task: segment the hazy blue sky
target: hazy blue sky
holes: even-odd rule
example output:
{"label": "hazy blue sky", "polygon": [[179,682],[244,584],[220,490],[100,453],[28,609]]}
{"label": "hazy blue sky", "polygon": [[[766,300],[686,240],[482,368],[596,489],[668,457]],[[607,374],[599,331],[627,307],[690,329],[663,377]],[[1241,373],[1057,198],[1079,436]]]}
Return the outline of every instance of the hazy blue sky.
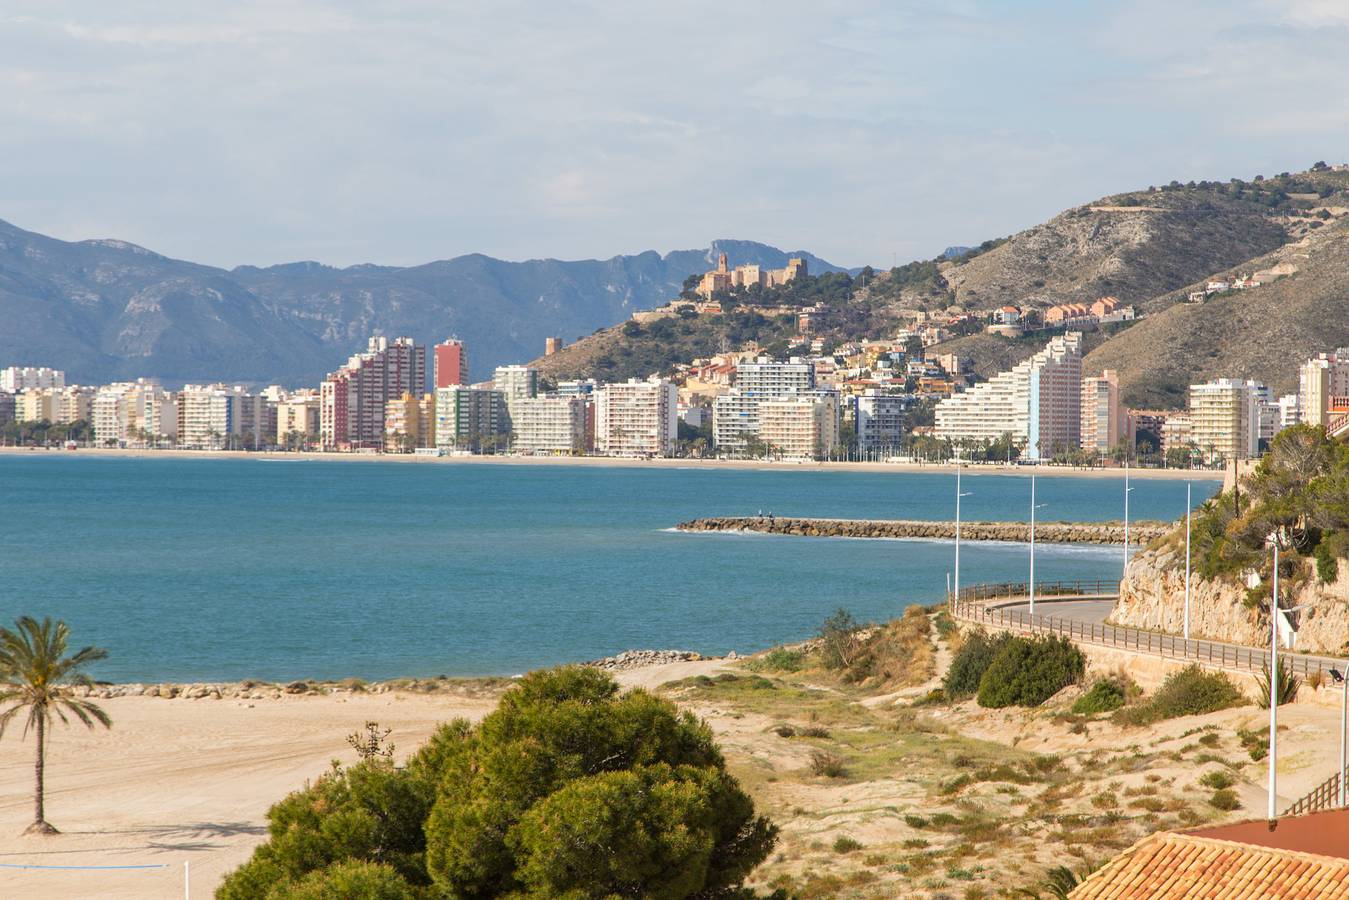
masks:
{"label": "hazy blue sky", "polygon": [[62,238],[120,237],[172,255],[220,265],[288,261],[412,263],[477,251],[508,258],[581,257],[704,246],[715,237],[737,237],[810,250],[842,265],[891,264],[1018,230],[1081,201],[1158,182],[1266,174],[1349,159],[1349,0],[1061,2],[589,2],[501,0],[477,3],[83,2],[0,1],[0,218]]}

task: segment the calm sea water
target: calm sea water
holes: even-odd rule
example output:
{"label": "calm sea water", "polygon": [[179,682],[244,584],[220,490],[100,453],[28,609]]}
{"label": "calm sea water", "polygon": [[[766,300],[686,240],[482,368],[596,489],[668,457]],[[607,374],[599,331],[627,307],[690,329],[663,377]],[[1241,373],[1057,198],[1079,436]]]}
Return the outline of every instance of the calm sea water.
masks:
{"label": "calm sea water", "polygon": [[[195,459],[123,459],[37,454],[0,457],[0,622],[25,614],[59,616],[72,625],[75,644],[97,643],[112,654],[94,675],[116,681],[328,678],[510,673],[642,647],[747,652],[807,636],[838,606],[862,619],[883,619],[942,596],[953,557],[950,542],[817,539],[754,535],[678,534],[668,529],[686,518],[771,511],[777,515],[940,519],[951,518],[955,478],[947,474],[467,465]],[[1089,521],[1120,518],[1123,499],[1121,480],[1054,477],[1037,481],[1041,520]],[[1026,519],[1029,479],[967,475],[964,516],[969,519]],[[1121,567],[1120,549],[1042,544],[1037,550],[1037,575],[1043,579],[1113,577]],[[1025,545],[966,543],[962,548],[962,582],[1025,578]],[[1184,514],[1184,482],[1137,479],[1130,499],[1133,517],[1172,518]],[[1196,504],[1216,490],[1214,482],[1194,482]]]}

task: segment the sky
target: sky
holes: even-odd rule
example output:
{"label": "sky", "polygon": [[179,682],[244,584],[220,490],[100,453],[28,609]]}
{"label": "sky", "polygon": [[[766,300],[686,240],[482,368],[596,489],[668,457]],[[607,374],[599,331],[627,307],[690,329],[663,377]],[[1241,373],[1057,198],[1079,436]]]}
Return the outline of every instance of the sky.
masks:
{"label": "sky", "polygon": [[1349,160],[1349,0],[1176,0],[951,2],[779,0],[401,2],[380,3],[0,0],[0,219],[63,239],[120,238],[177,257],[226,267],[300,260],[408,265],[477,251],[506,259],[587,258],[700,247],[717,238],[749,239],[814,253],[837,264],[889,266],[1020,230],[1096,197],[1170,181],[1254,176]]}

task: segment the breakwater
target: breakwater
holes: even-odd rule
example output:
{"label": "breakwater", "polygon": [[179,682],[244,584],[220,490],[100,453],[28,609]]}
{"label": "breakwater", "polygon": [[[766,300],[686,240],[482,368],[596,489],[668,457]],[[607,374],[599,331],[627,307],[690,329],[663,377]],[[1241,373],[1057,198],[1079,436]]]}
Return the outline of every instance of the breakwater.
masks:
{"label": "breakwater", "polygon": [[[691,532],[723,532],[746,531],[813,537],[954,539],[955,521],[891,520],[867,520],[747,516],[702,518],[680,523],[676,529]],[[1080,523],[1043,522],[1036,524],[1036,541],[1051,543],[1124,544],[1124,527],[1121,522]],[[961,523],[961,540],[1027,542],[1030,538],[1030,525],[1025,522],[966,521]],[[1130,522],[1129,538],[1130,544],[1143,544],[1165,533],[1172,526],[1158,521]]]}

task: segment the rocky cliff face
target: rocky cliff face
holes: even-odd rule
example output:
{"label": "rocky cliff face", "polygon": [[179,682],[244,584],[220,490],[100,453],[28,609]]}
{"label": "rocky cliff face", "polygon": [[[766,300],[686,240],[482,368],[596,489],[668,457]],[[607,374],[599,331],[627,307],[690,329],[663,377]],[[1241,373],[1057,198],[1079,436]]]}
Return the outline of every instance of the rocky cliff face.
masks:
{"label": "rocky cliff face", "polygon": [[[1132,558],[1110,621],[1116,624],[1181,633],[1183,628],[1185,586],[1183,554],[1170,549],[1149,549]],[[1190,616],[1191,636],[1242,644],[1267,645],[1270,625],[1267,615],[1244,604],[1245,586],[1234,582],[1207,581],[1192,575]],[[1284,602],[1289,605],[1309,607],[1297,615],[1297,650],[1310,653],[1340,654],[1349,640],[1349,566],[1341,564],[1339,580],[1329,585],[1319,582],[1314,575]]]}

